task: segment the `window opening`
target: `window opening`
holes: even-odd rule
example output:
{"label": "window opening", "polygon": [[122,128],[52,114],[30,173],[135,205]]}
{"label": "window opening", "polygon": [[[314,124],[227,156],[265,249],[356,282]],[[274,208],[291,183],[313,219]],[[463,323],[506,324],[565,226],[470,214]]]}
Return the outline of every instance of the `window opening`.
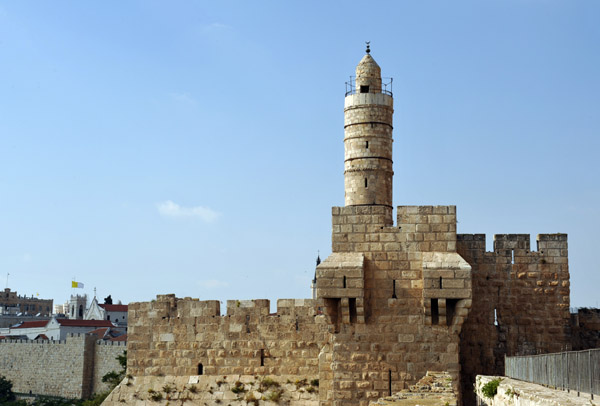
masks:
{"label": "window opening", "polygon": [[204,364],[200,363],[198,365],[197,372],[198,370],[198,375],[203,375],[203,365]]}
{"label": "window opening", "polygon": [[392,372],[390,368],[388,371],[388,395],[391,396],[392,394]]}
{"label": "window opening", "polygon": [[369,85],[361,85],[360,88],[360,93],[369,93]]}
{"label": "window opening", "polygon": [[250,315],[246,315],[246,319],[245,323],[246,329],[246,333],[250,333],[249,320],[250,322]]}
{"label": "window opening", "polygon": [[511,264],[514,264],[515,262],[515,254],[514,249],[511,249]]}
{"label": "window opening", "polygon": [[439,288],[442,289],[443,287],[443,279],[440,275],[439,280]]}
{"label": "window opening", "polygon": [[436,325],[439,324],[439,316],[438,299],[431,299],[431,309],[432,325]]}
{"label": "window opening", "polygon": [[264,366],[264,349],[261,349],[260,352],[260,366]]}
{"label": "window opening", "polygon": [[297,318],[296,317],[295,324],[295,330],[298,331],[299,329],[299,323]]}
{"label": "window opening", "polygon": [[83,317],[83,307],[81,304],[79,307],[79,317]]}
{"label": "window opening", "polygon": [[350,319],[350,323],[356,323],[357,317],[357,313],[356,298],[349,298],[349,309]]}
{"label": "window opening", "polygon": [[366,141],[366,149],[370,148],[369,147],[369,141]]}
{"label": "window opening", "polygon": [[393,289],[392,298],[395,299],[397,298],[395,284],[395,280],[391,281],[393,282]]}
{"label": "window opening", "polygon": [[446,299],[446,325],[451,327],[453,319],[456,312],[456,307],[459,300],[460,299]]}
{"label": "window opening", "polygon": [[494,308],[494,324],[495,326],[499,326],[497,315],[497,310],[498,309]]}
{"label": "window opening", "polygon": [[341,298],[325,298],[325,309],[328,316],[329,316],[334,327],[334,333],[340,333],[341,313]]}
{"label": "window opening", "polygon": [[346,276],[343,276],[343,288],[346,288],[347,287]]}
{"label": "window opening", "polygon": [[365,188],[368,188],[368,180],[369,179],[365,178]]}

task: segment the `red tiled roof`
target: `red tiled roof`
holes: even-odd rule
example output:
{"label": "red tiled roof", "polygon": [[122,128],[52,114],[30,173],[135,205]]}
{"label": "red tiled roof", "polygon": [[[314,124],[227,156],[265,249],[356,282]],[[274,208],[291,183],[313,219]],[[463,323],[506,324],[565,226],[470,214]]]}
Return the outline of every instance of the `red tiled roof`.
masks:
{"label": "red tiled roof", "polygon": [[62,319],[57,319],[57,321],[61,326],[80,327],[98,327],[96,328],[105,327],[114,327],[111,321],[105,320],[84,320]]}
{"label": "red tiled roof", "polygon": [[44,334],[40,334],[34,339],[37,340],[49,340],[49,338]]}
{"label": "red tiled roof", "polygon": [[127,334],[123,334],[119,336],[110,339],[107,341],[127,341]]}
{"label": "red tiled roof", "polygon": [[41,320],[39,321],[27,321],[15,327],[14,328],[14,329],[27,328],[44,327],[48,324],[49,320]]}
{"label": "red tiled roof", "polygon": [[122,305],[116,304],[118,305],[110,304],[99,304],[99,306],[103,308],[107,311],[114,312],[127,312],[128,310],[128,305]]}
{"label": "red tiled roof", "polygon": [[98,336],[99,338],[103,338],[108,330],[110,328],[106,327],[103,327],[89,332],[88,334],[94,334]]}

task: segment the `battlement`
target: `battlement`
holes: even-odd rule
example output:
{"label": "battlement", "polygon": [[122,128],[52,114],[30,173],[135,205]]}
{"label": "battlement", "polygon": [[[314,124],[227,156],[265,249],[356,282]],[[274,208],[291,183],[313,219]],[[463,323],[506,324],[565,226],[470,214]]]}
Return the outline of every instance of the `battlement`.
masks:
{"label": "battlement", "polygon": [[157,295],[157,299],[150,302],[134,302],[129,304],[130,322],[134,324],[141,317],[155,319],[208,317],[213,318],[223,318],[241,315],[268,316],[285,316],[293,314],[308,314],[310,309],[314,309],[318,302],[311,299],[277,299],[277,313],[270,313],[270,300],[266,299],[240,300],[227,300],[226,315],[221,315],[220,308],[220,302],[216,300],[208,300],[202,301],[196,298],[176,298],[174,294]]}
{"label": "battlement", "polygon": [[332,244],[333,252],[390,252],[399,250],[429,252],[456,252],[456,206],[397,206],[397,226],[393,227],[392,208],[384,206],[348,206],[346,207],[333,207],[332,212]]}
{"label": "battlement", "polygon": [[[172,295],[159,295],[155,301],[129,304],[129,312],[128,347],[132,349],[128,364],[129,371],[133,376],[185,375],[278,374],[301,374],[318,375],[317,363],[320,344],[324,342],[329,328],[323,315],[319,315],[316,300],[304,299],[278,299],[277,313],[270,313],[270,301],[265,299],[249,300],[227,300],[227,315],[219,315],[219,301],[203,301],[189,298],[179,299]],[[155,357],[158,351],[165,356]]]}
{"label": "battlement", "polygon": [[[524,261],[524,258],[538,258],[546,263],[567,263],[568,251],[568,242],[567,234],[558,233],[556,234],[538,234],[536,240],[536,245],[535,250],[532,250],[530,239],[530,234],[495,234],[493,237],[493,253],[498,256],[511,257],[511,263],[518,263]],[[486,234],[457,234],[457,242],[465,251],[469,251],[467,256],[480,256],[485,252],[486,246]]]}

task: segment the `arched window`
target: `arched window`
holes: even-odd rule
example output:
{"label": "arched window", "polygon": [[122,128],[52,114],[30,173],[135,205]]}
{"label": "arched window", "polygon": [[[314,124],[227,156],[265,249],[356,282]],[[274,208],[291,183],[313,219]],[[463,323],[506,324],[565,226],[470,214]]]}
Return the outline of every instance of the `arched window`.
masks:
{"label": "arched window", "polygon": [[79,308],[79,317],[83,317],[83,305],[80,305]]}

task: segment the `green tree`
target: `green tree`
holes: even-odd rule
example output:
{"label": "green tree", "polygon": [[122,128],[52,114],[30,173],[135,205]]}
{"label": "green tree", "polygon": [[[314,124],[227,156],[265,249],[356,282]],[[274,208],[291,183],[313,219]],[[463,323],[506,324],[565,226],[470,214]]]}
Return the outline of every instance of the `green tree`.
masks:
{"label": "green tree", "polygon": [[110,386],[109,392],[113,390],[123,379],[125,377],[127,364],[127,351],[125,350],[122,354],[117,356],[116,358],[119,363],[121,370],[117,372],[116,371],[112,371],[106,374],[102,378],[102,382],[108,383]]}
{"label": "green tree", "polygon": [[7,379],[3,376],[0,376],[0,404],[2,404],[13,401],[17,398],[16,397],[12,390],[13,385],[12,382]]}

